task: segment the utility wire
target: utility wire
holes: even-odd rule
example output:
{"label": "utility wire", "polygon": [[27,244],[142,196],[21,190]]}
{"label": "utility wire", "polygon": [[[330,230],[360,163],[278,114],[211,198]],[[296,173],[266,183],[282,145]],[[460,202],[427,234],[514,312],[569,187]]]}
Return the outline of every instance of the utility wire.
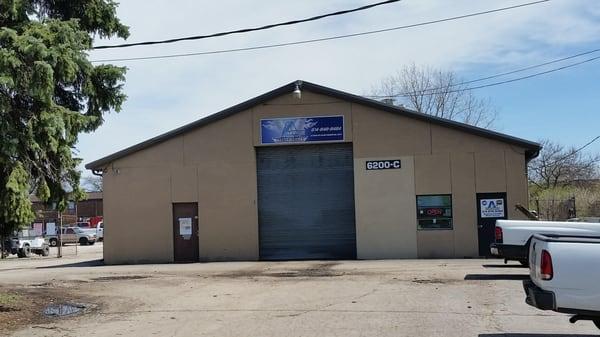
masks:
{"label": "utility wire", "polygon": [[[483,81],[496,78],[505,76],[529,70],[546,66],[552,64],[599,52],[600,48],[592,50],[583,52],[565,57],[546,62],[525,67],[510,71],[488,76],[471,80],[463,81],[455,83],[450,84],[446,86],[429,88],[423,89],[423,92],[429,91],[434,92],[444,89]],[[376,98],[390,98],[411,95],[411,92],[392,95],[372,95],[367,97]],[[421,94],[421,91],[418,92]],[[413,94],[416,92],[412,92]]]}
{"label": "utility wire", "polygon": [[369,35],[399,30],[429,25],[462,19],[515,9],[539,4],[551,1],[549,0],[541,0],[490,10],[451,17],[429,21],[419,23],[363,32],[357,33],[333,36],[329,37],[281,43],[231,49],[226,49],[210,51],[189,53],[148,56],[124,58],[104,59],[93,60],[92,63],[115,62],[132,61],[158,59],[162,59],[194,56],[218,54],[265,49],[288,46],[307,44],[341,39],[353,37]]}
{"label": "utility wire", "polygon": [[541,163],[540,166],[533,167],[533,169],[537,169],[541,167],[541,165],[548,167],[548,166],[552,166],[580,152],[586,148],[591,145],[599,139],[600,139],[600,135],[594,138],[579,148],[576,149],[564,156],[552,162],[548,163]]}
{"label": "utility wire", "polygon": [[270,29],[278,27],[298,24],[323,19],[329,17],[337,16],[370,9],[376,7],[402,1],[400,0],[388,0],[352,9],[339,11],[316,16],[308,18],[272,24],[259,27],[247,28],[204,35],[199,35],[163,40],[139,42],[135,43],[127,43],[115,45],[105,45],[93,47],[92,49],[106,49],[121,48],[137,46],[164,44],[173,43],[183,41],[198,40],[235,34],[245,33]]}
{"label": "utility wire", "polygon": [[454,90],[441,91],[433,92],[423,92],[419,91],[415,92],[409,92],[392,95],[382,96],[364,96],[370,98],[385,98],[408,97],[415,95],[429,96],[434,95],[461,92],[484,88],[515,82],[551,73],[555,72],[587,63],[600,59],[600,56],[596,56],[582,61],[545,71],[532,74],[512,79],[477,86],[462,88]]}
{"label": "utility wire", "polygon": [[600,48],[565,57],[547,62],[526,67],[502,73],[473,80],[462,82],[458,84],[454,84],[453,86],[473,83],[487,80],[517,73],[537,68],[564,61],[568,60],[582,56],[591,54],[600,51]]}

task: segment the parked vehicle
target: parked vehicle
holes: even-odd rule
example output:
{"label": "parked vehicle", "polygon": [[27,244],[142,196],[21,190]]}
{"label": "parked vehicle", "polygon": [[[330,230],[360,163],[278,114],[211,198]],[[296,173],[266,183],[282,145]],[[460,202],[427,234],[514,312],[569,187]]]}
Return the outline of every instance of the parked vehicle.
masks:
{"label": "parked vehicle", "polygon": [[103,241],[104,234],[103,236],[104,229],[104,226],[103,221],[100,221],[97,225],[97,237],[98,241]]}
{"label": "parked vehicle", "polygon": [[600,236],[600,223],[578,222],[531,221],[513,220],[497,220],[495,227],[495,243],[491,243],[490,250],[492,255],[509,260],[519,261],[522,265],[527,265],[530,242],[534,234],[589,236]]}
{"label": "parked vehicle", "polygon": [[4,248],[6,253],[16,255],[20,258],[30,257],[32,253],[43,256],[48,256],[50,252],[49,243],[43,237],[37,236],[29,236],[29,233],[26,231],[19,231],[18,234],[9,239],[5,243]]}
{"label": "parked vehicle", "polygon": [[[77,227],[62,227],[62,233],[61,238],[63,244],[72,243],[78,243],[82,245],[92,245],[96,242],[97,238],[96,234],[94,229],[85,229]],[[55,233],[54,235],[48,235],[46,236],[51,246],[58,246],[58,237]]]}
{"label": "parked vehicle", "polygon": [[97,224],[102,221],[103,221],[103,216],[95,216],[87,219],[87,223],[88,221],[90,223],[90,227],[97,227]]}
{"label": "parked vehicle", "polygon": [[600,330],[600,268],[596,268],[600,257],[600,236],[594,237],[548,235],[537,234],[532,238],[529,254],[531,279],[523,282],[527,303],[542,310],[550,310],[573,315],[569,322],[574,323],[579,320],[591,320]]}

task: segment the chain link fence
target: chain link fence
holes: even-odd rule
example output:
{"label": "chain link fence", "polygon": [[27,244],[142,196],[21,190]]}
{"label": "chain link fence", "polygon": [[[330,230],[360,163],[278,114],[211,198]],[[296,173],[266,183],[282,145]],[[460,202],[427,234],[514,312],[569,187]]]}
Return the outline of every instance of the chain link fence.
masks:
{"label": "chain link fence", "polygon": [[573,197],[566,199],[533,199],[530,205],[530,209],[536,211],[540,220],[555,221],[563,221],[575,218],[600,218],[600,199],[593,197],[586,197],[586,194],[578,197],[573,196]]}
{"label": "chain link fence", "polygon": [[564,200],[558,199],[534,199],[530,207],[537,212],[539,220],[554,221],[563,221],[577,217],[577,206],[575,197]]}

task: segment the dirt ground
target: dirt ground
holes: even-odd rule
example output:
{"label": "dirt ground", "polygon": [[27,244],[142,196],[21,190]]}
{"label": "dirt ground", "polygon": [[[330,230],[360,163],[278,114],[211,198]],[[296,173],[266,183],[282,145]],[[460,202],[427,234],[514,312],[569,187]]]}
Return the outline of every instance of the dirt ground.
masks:
{"label": "dirt ground", "polygon": [[[527,270],[514,265],[508,267],[495,260],[407,260],[361,261],[247,262],[117,266],[105,266],[100,262],[102,246],[80,247],[78,254],[61,259],[50,258],[12,259],[0,262],[0,304],[4,292],[37,299],[35,303],[23,307],[20,311],[34,313],[21,323],[10,320],[16,312],[0,312],[0,325],[10,322],[13,329],[4,333],[15,336],[349,336],[467,336],[490,337],[588,336],[600,333],[589,321],[570,325],[567,316],[538,310],[525,305],[521,280],[527,277]],[[58,302],[80,303],[88,308],[81,314],[64,318],[49,318],[39,314],[46,304]]]}

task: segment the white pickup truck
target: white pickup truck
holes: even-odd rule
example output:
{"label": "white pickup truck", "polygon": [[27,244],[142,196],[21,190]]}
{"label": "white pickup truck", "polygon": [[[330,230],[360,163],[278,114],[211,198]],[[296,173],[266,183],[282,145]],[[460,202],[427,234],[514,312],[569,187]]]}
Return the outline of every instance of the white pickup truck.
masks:
{"label": "white pickup truck", "polygon": [[32,253],[43,256],[48,256],[50,252],[49,243],[42,237],[28,236],[23,236],[20,231],[19,234],[8,239],[6,241],[4,245],[5,253],[7,255],[12,254],[16,255],[20,258],[26,258],[30,257]]}
{"label": "white pickup truck", "polygon": [[542,310],[550,310],[573,315],[570,320],[572,324],[579,320],[591,320],[600,330],[600,269],[597,264],[600,259],[600,237],[554,236],[549,236],[536,234],[531,241],[529,257],[530,263],[530,279],[523,282],[527,303]]}
{"label": "white pickup truck", "polygon": [[491,243],[490,250],[492,255],[509,260],[519,261],[524,265],[528,265],[528,255],[531,238],[536,234],[560,235],[579,236],[600,236],[600,223],[578,222],[533,221],[511,220],[497,220],[495,227],[495,243]]}

